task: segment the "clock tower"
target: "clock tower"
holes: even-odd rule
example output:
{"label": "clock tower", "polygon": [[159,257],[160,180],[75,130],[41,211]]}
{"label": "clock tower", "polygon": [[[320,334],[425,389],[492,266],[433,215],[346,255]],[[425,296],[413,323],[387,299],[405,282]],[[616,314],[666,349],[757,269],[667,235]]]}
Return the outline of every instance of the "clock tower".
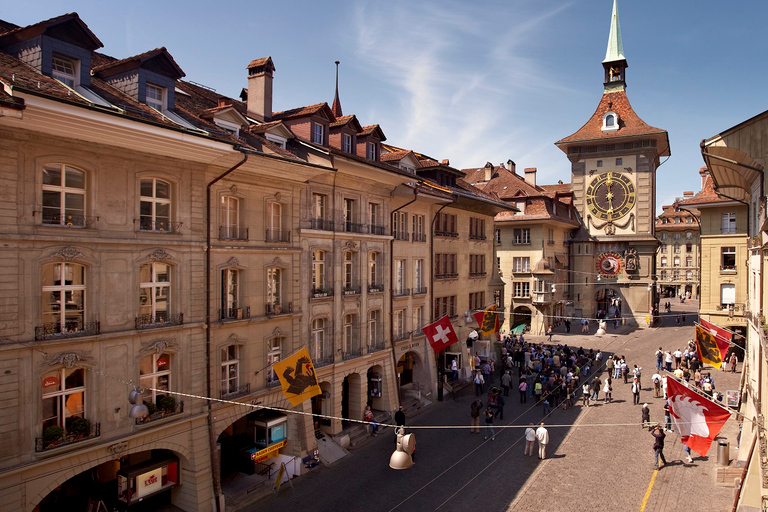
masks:
{"label": "clock tower", "polygon": [[609,319],[618,314],[626,321],[643,326],[647,325],[646,317],[656,303],[655,292],[656,285],[655,254],[658,243],[654,233],[656,170],[662,158],[671,155],[667,131],[646,124],[634,111],[626,94],[626,73],[628,66],[623,49],[617,4],[614,0],[606,55],[602,63],[604,70],[603,94],[593,115],[577,132],[554,143],[567,155],[571,163],[571,177],[574,205],[581,217],[582,226],[570,243],[570,261],[573,315],[595,318],[603,315]]}

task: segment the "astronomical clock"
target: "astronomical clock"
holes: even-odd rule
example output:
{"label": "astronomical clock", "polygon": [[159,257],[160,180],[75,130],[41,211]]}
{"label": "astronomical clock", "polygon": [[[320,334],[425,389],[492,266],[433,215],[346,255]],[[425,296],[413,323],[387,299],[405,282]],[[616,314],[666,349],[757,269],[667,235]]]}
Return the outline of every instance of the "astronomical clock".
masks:
{"label": "astronomical clock", "polygon": [[635,186],[630,178],[625,174],[614,171],[609,171],[600,174],[593,178],[587,185],[585,196],[585,203],[590,216],[589,221],[593,227],[599,230],[605,229],[605,234],[612,235],[617,227],[623,229],[628,228],[634,231],[635,217],[633,210],[637,201]]}

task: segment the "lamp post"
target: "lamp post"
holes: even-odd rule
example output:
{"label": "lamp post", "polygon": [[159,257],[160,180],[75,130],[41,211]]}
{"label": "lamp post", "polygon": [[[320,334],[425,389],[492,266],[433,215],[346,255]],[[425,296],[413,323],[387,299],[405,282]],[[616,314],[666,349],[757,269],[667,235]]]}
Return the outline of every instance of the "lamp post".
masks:
{"label": "lamp post", "polygon": [[400,425],[395,432],[397,437],[396,442],[396,449],[393,453],[390,458],[389,466],[393,469],[400,470],[409,468],[414,464],[411,455],[415,448],[415,434],[405,434],[405,428]]}

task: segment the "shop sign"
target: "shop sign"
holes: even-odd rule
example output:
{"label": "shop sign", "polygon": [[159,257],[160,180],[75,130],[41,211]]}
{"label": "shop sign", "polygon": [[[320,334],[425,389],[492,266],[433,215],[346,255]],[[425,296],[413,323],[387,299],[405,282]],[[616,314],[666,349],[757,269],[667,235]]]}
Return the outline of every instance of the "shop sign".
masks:
{"label": "shop sign", "polygon": [[257,452],[251,454],[251,458],[254,463],[261,462],[267,459],[276,455],[279,449],[287,445],[287,440],[282,440],[284,441],[279,442]]}
{"label": "shop sign", "polygon": [[167,366],[169,361],[168,362],[168,358],[164,357],[162,357],[157,360],[157,368],[160,369],[161,369]]}
{"label": "shop sign", "polygon": [[55,376],[48,376],[43,379],[43,381],[42,386],[45,388],[54,386],[58,387],[59,385],[59,379]]}
{"label": "shop sign", "polygon": [[418,349],[421,347],[422,340],[417,340],[419,341],[414,341],[406,342],[398,347],[399,352],[402,353]]}
{"label": "shop sign", "polygon": [[151,472],[145,473],[136,477],[137,491],[137,497],[141,498],[157,491],[162,487],[162,473],[163,467],[152,470]]}

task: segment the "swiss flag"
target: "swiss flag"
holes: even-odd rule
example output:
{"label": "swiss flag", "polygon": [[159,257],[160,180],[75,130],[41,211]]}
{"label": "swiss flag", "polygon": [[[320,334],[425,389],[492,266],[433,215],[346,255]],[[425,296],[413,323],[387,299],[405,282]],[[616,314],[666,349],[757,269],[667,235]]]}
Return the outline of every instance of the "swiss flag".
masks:
{"label": "swiss flag", "polygon": [[424,333],[433,349],[437,352],[439,352],[451,345],[458,342],[458,338],[447,314],[437,321],[422,328],[423,333]]}
{"label": "swiss flag", "polygon": [[671,377],[667,377],[667,392],[670,413],[675,426],[675,430],[680,434],[682,442],[700,455],[705,456],[711,444],[723,426],[730,416],[730,411],[711,400],[693,391]]}

